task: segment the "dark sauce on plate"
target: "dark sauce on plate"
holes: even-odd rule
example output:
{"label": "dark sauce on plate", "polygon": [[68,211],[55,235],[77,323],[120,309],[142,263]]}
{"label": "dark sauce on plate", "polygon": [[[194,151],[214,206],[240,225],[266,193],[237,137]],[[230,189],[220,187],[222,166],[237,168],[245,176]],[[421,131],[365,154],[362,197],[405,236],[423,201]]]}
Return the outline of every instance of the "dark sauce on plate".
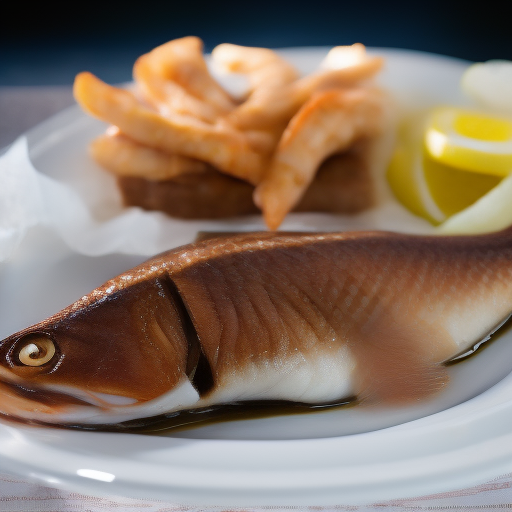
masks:
{"label": "dark sauce on plate", "polygon": [[[86,429],[116,432],[122,432],[155,435],[167,435],[170,431],[175,432],[231,421],[263,419],[276,416],[305,414],[338,408],[354,406],[358,403],[356,398],[352,397],[338,401],[319,404],[310,404],[279,400],[259,400],[234,402],[195,409],[180,411],[150,418],[137,419],[113,425],[105,425],[85,426]],[[85,429],[83,425],[75,428]]]}

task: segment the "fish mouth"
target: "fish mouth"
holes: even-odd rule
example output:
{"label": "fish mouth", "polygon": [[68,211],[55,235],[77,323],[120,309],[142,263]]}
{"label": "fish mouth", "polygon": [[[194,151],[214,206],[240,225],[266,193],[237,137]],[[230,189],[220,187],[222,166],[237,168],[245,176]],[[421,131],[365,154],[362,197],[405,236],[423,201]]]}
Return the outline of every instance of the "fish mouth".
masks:
{"label": "fish mouth", "polygon": [[59,412],[70,407],[78,407],[81,409],[91,409],[91,404],[69,396],[63,393],[43,390],[32,386],[24,385],[26,383],[7,380],[0,378],[0,413],[2,417],[8,420],[29,424],[37,424],[42,422],[51,423],[56,423],[58,420]]}
{"label": "fish mouth", "polygon": [[77,414],[82,417],[95,416],[107,413],[111,408],[118,409],[138,403],[134,399],[79,389],[70,386],[44,385],[29,383],[0,367],[0,415],[7,419],[29,424],[36,424],[57,425],[62,424],[62,417]]}
{"label": "fish mouth", "polygon": [[145,402],[129,397],[58,385],[40,385],[29,383],[0,367],[0,416],[9,420],[25,424],[69,428],[78,427],[86,429],[96,429],[95,425],[120,423],[143,417],[159,416],[173,408],[181,409],[195,405],[199,400],[199,395],[186,376],[177,387],[160,397]]}
{"label": "fish mouth", "polygon": [[58,407],[65,405],[89,406],[96,405],[90,402],[67,393],[53,390],[51,390],[40,387],[27,386],[23,384],[2,381],[2,385],[6,386],[15,394],[21,398],[31,400],[47,406]]}
{"label": "fish mouth", "polygon": [[128,405],[132,405],[137,400],[99,393],[83,391],[69,387],[51,386],[52,387],[30,386],[21,383],[7,382],[2,379],[1,384],[7,387],[15,394],[21,398],[30,400],[48,406],[58,408],[65,406],[81,406],[102,408],[106,409],[113,406]]}

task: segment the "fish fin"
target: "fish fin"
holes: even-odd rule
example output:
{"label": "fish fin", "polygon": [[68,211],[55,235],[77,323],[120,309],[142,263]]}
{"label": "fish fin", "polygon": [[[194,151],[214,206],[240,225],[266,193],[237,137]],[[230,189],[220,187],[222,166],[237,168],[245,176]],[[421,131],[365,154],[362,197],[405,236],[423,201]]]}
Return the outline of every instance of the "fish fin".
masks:
{"label": "fish fin", "polygon": [[448,384],[449,376],[446,368],[441,361],[433,360],[432,355],[436,351],[429,348],[441,342],[448,335],[442,330],[434,330],[428,325],[417,325],[412,328],[406,328],[387,319],[374,324],[363,333],[358,333],[350,346],[356,358],[357,364],[356,372],[358,399],[362,402],[381,402],[398,404],[415,403],[440,391]]}

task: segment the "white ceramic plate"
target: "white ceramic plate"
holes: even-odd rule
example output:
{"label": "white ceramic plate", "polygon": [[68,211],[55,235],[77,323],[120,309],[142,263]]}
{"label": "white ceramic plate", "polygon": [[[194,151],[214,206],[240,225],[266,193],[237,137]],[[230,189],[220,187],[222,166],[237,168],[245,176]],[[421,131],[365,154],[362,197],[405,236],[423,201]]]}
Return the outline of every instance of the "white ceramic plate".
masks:
{"label": "white ceramic plate", "polygon": [[[303,415],[221,423],[158,437],[71,431],[0,424],[0,465],[36,482],[92,494],[119,495],[166,500],[186,504],[237,506],[274,505],[342,505],[416,496],[474,485],[512,470],[512,336],[505,334],[479,355],[462,364],[452,367],[450,388],[439,397],[413,408],[379,411],[350,408]],[[13,257],[0,266],[0,338],[48,316],[111,277],[145,259],[142,255],[114,254],[92,257],[74,252],[52,231],[38,226],[30,231]],[[87,197],[81,172],[96,172],[86,154],[87,141],[104,127],[74,108],[32,130],[27,136],[32,160],[38,170],[68,182]],[[425,107],[441,103],[463,103],[457,84],[467,63],[421,53],[375,49],[389,59],[381,81],[395,92],[404,108]],[[326,49],[297,49],[282,52],[302,71],[310,72],[326,53]],[[198,223],[191,225],[190,240],[197,229],[219,229],[219,223]],[[343,226],[343,219],[332,217],[332,226]],[[102,200],[98,197],[88,199],[92,206]]]}

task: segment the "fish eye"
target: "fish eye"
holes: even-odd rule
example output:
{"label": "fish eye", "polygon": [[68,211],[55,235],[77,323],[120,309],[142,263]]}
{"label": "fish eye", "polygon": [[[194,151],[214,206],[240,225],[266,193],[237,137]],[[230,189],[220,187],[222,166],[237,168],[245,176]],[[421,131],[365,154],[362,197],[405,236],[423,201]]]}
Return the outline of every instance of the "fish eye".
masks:
{"label": "fish eye", "polygon": [[39,367],[49,362],[54,356],[56,352],[56,348],[52,339],[48,336],[42,333],[24,338],[18,341],[16,349],[16,358],[18,363],[24,366]]}

